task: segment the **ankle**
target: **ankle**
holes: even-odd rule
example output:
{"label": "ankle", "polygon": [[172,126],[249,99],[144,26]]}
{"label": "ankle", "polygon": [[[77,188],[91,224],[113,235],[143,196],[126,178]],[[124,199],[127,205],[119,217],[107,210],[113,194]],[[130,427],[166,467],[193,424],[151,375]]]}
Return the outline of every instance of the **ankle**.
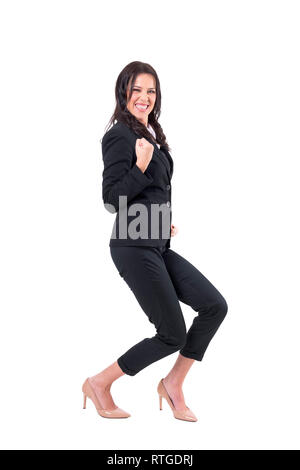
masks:
{"label": "ankle", "polygon": [[170,376],[166,376],[163,380],[163,382],[172,387],[178,389],[182,390],[182,384],[183,382],[176,377]]}
{"label": "ankle", "polygon": [[97,387],[102,388],[108,391],[110,390],[112,383],[107,382],[107,380],[103,376],[101,373],[96,375],[91,377],[91,378],[93,382]]}

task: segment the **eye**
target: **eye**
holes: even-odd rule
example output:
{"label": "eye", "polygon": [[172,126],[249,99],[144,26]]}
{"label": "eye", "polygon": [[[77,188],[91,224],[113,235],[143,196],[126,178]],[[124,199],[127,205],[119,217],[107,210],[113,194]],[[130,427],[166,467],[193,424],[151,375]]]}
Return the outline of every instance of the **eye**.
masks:
{"label": "eye", "polygon": [[[139,91],[139,89],[133,88],[133,91]],[[155,93],[155,90],[150,90],[151,93]]]}

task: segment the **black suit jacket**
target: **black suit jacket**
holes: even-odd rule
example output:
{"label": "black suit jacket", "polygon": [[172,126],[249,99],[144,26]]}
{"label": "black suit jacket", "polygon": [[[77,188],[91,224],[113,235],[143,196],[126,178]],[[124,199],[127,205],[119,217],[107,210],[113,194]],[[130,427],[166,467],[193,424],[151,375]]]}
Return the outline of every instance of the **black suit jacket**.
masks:
{"label": "black suit jacket", "polygon": [[[136,164],[137,159],[135,149],[136,139],[141,137],[125,124],[118,122],[104,134],[102,141],[102,152],[104,168],[102,175],[102,196],[105,207],[110,213],[116,213],[114,224],[110,240],[109,246],[159,246],[166,245],[170,248],[172,211],[171,202],[171,181],[173,173],[173,160],[170,154],[164,146],[159,147],[149,139],[147,139],[154,147],[152,158],[144,174]],[[142,209],[134,204],[143,204]]]}

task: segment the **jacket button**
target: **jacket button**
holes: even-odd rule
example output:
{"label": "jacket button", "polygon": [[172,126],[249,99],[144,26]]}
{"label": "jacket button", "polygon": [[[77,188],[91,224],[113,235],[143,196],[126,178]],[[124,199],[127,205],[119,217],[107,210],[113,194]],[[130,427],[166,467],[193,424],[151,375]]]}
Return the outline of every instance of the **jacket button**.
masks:
{"label": "jacket button", "polygon": [[171,186],[169,185],[167,185],[166,188],[168,190],[170,190]]}
{"label": "jacket button", "polygon": [[167,201],[167,207],[170,207],[170,201]]}

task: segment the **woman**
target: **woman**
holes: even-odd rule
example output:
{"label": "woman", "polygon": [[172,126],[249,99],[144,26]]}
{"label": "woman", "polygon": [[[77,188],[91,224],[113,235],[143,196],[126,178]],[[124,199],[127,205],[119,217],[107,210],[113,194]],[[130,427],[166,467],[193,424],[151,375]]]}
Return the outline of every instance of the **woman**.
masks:
{"label": "woman", "polygon": [[[155,327],[157,334],[151,338],[145,338],[126,352],[108,367],[92,377],[88,377],[82,386],[85,408],[87,396],[93,401],[99,414],[104,417],[122,418],[131,416],[115,404],[110,392],[112,383],[125,374],[133,376],[149,365],[177,351],[179,355],[171,371],[159,382],[157,389],[161,410],[163,396],[170,406],[175,418],[190,421],[197,421],[195,414],[186,405],[182,389],[184,379],[195,360],[201,361],[207,347],[227,313],[227,303],[217,289],[192,264],[170,248],[170,238],[177,233],[177,229],[171,222],[171,180],[173,172],[173,162],[166,139],[158,120],[160,113],[161,96],[159,80],[155,71],[150,65],[140,62],[132,62],[123,69],[117,80],[115,93],[117,105],[110,122],[118,121],[102,138],[102,148],[104,165],[103,178],[103,200],[108,211],[116,214],[115,223],[109,245],[112,259],[120,275],[132,291],[141,307]],[[190,306],[198,313],[187,333],[186,327],[179,301]]]}

